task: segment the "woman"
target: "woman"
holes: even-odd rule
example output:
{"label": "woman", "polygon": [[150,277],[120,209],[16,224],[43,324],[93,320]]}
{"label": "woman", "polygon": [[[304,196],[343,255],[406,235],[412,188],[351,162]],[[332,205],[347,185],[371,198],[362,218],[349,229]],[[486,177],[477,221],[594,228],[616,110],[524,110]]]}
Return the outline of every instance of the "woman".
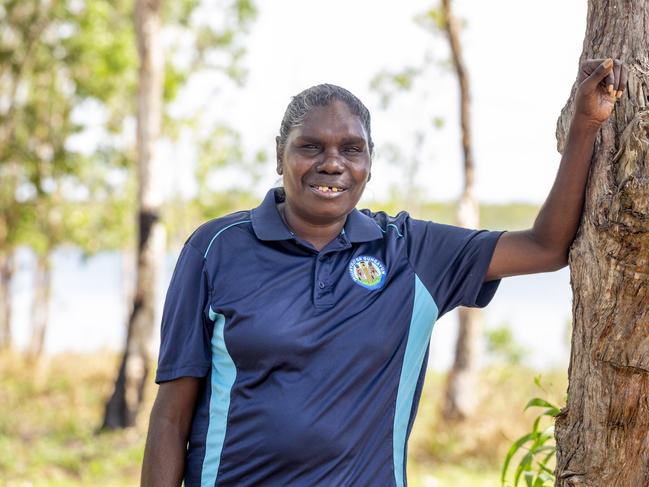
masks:
{"label": "woman", "polygon": [[578,227],[593,144],[600,125],[608,118],[625,85],[626,73],[621,63],[608,60],[587,61],[581,69],[573,121],[556,181],[531,230],[504,233],[470,230],[413,219],[403,212],[394,217],[355,209],[371,173],[372,143],[369,112],[357,98],[342,88],[322,84],[299,94],[289,104],[277,138],[277,171],[283,178],[283,187],[270,190],[260,207],[210,221],[195,231],[183,248],[166,298],[157,381],[161,385],[152,411],[141,483],[146,486],[187,486],[404,486],[407,439],[415,416],[424,377],[428,343],[434,320],[456,306],[485,306],[491,299],[502,277],[555,270],[566,265],[568,249]]}

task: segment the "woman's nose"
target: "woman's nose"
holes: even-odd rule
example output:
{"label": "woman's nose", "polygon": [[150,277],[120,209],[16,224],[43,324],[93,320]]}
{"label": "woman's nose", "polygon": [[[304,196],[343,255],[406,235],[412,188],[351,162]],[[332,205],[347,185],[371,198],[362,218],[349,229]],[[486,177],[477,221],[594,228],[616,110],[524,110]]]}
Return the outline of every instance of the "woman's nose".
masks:
{"label": "woman's nose", "polygon": [[319,165],[317,169],[323,172],[333,174],[341,173],[344,169],[344,164],[341,155],[336,151],[326,151],[324,154],[324,159]]}

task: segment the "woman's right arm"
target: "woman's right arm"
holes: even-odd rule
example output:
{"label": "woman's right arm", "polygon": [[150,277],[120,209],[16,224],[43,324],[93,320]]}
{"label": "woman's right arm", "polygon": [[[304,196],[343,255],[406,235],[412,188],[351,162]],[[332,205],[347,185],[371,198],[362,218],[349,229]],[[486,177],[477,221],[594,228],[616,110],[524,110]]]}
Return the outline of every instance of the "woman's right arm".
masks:
{"label": "woman's right arm", "polygon": [[181,485],[183,477],[187,442],[195,405],[201,380],[193,377],[183,377],[176,380],[161,383],[151,412],[142,468],[141,487],[177,487]]}

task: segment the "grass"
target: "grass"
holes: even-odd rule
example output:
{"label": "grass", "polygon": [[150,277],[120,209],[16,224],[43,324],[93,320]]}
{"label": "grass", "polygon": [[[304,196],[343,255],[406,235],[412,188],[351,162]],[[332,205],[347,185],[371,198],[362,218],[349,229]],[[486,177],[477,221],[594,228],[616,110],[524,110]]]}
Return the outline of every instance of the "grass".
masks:
{"label": "grass", "polygon": [[35,368],[19,355],[0,356],[0,485],[13,486],[75,486],[80,485],[125,486],[137,485],[146,428],[146,415],[142,415],[136,427],[126,431],[97,434],[97,428],[101,423],[104,400],[110,392],[112,375],[116,369],[116,358],[112,355],[77,356],[71,355],[58,357]]}
{"label": "grass", "polygon": [[[108,354],[57,356],[35,367],[18,355],[0,355],[0,486],[12,487],[39,486],[49,487],[88,486],[122,487],[138,485],[148,414],[155,391],[154,384],[147,391],[147,400],[136,426],[130,430],[97,434],[102,418],[104,401],[111,391],[113,375],[116,369],[116,356]],[[474,418],[462,425],[450,425],[440,421],[438,414],[444,383],[444,375],[429,372],[409,445],[408,479],[410,487],[482,487],[499,485],[499,470],[506,451],[514,439],[529,429],[535,411],[521,412],[528,399],[539,394],[532,381],[537,372],[529,369],[506,366],[494,366],[482,372],[479,406]],[[544,375],[543,383],[548,384],[546,393],[540,393],[555,403],[562,403],[565,389],[565,372]]]}

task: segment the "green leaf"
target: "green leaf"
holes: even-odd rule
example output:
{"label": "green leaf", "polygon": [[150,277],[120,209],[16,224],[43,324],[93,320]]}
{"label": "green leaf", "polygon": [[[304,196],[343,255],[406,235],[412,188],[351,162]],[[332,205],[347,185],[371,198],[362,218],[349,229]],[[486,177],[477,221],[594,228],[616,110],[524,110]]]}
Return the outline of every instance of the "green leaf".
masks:
{"label": "green leaf", "polygon": [[[517,487],[522,477],[527,487],[550,487],[554,481],[554,472],[548,467],[548,463],[556,456],[556,447],[554,443],[554,421],[547,427],[541,430],[541,421],[544,416],[554,418],[560,412],[559,408],[542,398],[536,397],[529,400],[524,409],[525,410],[531,407],[544,407],[543,411],[534,418],[531,432],[518,439],[510,448],[505,458],[501,475],[501,486],[505,485],[508,468],[514,455],[523,448],[526,448],[527,452],[520,461],[514,473],[513,486]],[[540,387],[540,376],[535,379],[535,383]]]}
{"label": "green leaf", "polygon": [[560,413],[560,409],[553,407],[554,408],[549,408],[545,410],[542,414],[542,415],[546,416],[555,417]]}
{"label": "green leaf", "polygon": [[501,485],[505,484],[507,472],[510,463],[513,457],[516,453],[524,444],[533,439],[534,435],[533,433],[529,433],[517,439],[512,445],[507,452],[501,473]]}
{"label": "green leaf", "polygon": [[533,472],[531,471],[526,471],[528,472],[524,472],[524,479],[527,487],[533,487],[534,479],[535,481],[535,476]]}
{"label": "green leaf", "polygon": [[515,472],[514,481],[514,485],[517,486],[521,476],[524,472],[530,470],[533,460],[533,455],[528,452],[522,459],[519,463]]}
{"label": "green leaf", "polygon": [[532,487],[544,487],[545,483],[544,479],[540,476],[539,476],[537,477],[536,477],[533,484],[532,483]]}
{"label": "green leaf", "polygon": [[548,452],[544,458],[539,462],[539,467],[544,471],[548,473],[553,477],[554,477],[553,471],[547,468],[547,464],[549,460],[555,457],[556,453],[556,446],[547,446],[540,450],[539,451],[540,454],[543,450]]}
{"label": "green leaf", "polygon": [[524,408],[524,411],[531,407],[544,407],[554,409],[558,409],[554,405],[543,399],[538,397],[536,397],[528,401],[528,402]]}

